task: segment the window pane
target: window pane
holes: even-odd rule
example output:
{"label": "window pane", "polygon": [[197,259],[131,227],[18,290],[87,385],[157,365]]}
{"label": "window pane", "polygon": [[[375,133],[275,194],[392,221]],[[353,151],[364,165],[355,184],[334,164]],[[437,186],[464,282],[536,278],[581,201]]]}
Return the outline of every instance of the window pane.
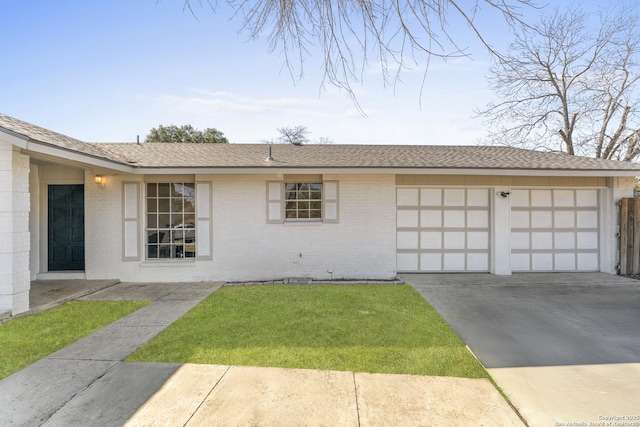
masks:
{"label": "window pane", "polygon": [[147,247],[147,258],[151,259],[158,258],[159,256],[159,249],[158,251],[159,246],[154,244],[149,244]]}
{"label": "window pane", "polygon": [[299,190],[302,191],[308,191],[310,187],[310,184],[306,183],[300,183],[299,186]]}
{"label": "window pane", "polygon": [[171,199],[171,212],[175,212],[173,213],[179,212],[183,212],[183,198],[175,198],[175,197]]}
{"label": "window pane", "polygon": [[154,213],[158,211],[157,199],[156,199],[151,198],[147,199],[147,212],[151,213],[153,212]]}
{"label": "window pane", "polygon": [[298,209],[301,210],[308,210],[309,208],[309,202],[305,201],[302,201],[298,202]]}
{"label": "window pane", "polygon": [[297,218],[296,211],[292,210],[287,210],[286,213],[286,218],[293,219]]}
{"label": "window pane", "polygon": [[321,192],[317,191],[312,191],[310,197],[311,199],[320,200],[321,198]]}
{"label": "window pane", "polygon": [[171,243],[175,243],[182,244],[183,240],[183,230],[181,229],[175,229],[171,231]]}
{"label": "window pane", "polygon": [[290,183],[289,184],[285,184],[285,191],[290,192],[290,191],[294,191],[296,188],[296,184]]}
{"label": "window pane", "polygon": [[313,191],[321,191],[322,187],[322,184],[320,183],[311,183],[310,185],[309,183],[309,188]]}
{"label": "window pane", "polygon": [[310,209],[317,210],[321,210],[321,202],[319,201],[313,201],[311,202],[310,203]]}
{"label": "window pane", "polygon": [[293,201],[289,201],[291,202],[286,202],[285,210],[295,210],[297,206],[297,202]]}
{"label": "window pane", "polygon": [[160,245],[159,248],[159,258],[171,258],[172,252],[172,246],[170,245]]}
{"label": "window pane", "polygon": [[195,212],[195,198],[193,197],[189,197],[184,199],[184,212],[188,212],[192,213]]}
{"label": "window pane", "polygon": [[168,183],[159,183],[157,184],[158,188],[158,193],[157,191],[158,196],[163,197],[169,197],[170,195],[170,184]]}
{"label": "window pane", "polygon": [[170,211],[170,199],[166,198],[161,198],[163,199],[158,199],[158,212],[169,213]]}
{"label": "window pane", "polygon": [[154,214],[148,214],[147,217],[147,228],[158,228],[158,223],[157,214],[153,213]]}
{"label": "window pane", "polygon": [[318,219],[321,218],[321,210],[311,210],[310,213],[310,218]]}
{"label": "window pane", "polygon": [[161,228],[170,228],[171,226],[171,222],[170,215],[168,214],[160,214],[158,220],[158,227]]}
{"label": "window pane", "polygon": [[157,184],[155,183],[148,183],[147,186],[147,196],[157,196]]}

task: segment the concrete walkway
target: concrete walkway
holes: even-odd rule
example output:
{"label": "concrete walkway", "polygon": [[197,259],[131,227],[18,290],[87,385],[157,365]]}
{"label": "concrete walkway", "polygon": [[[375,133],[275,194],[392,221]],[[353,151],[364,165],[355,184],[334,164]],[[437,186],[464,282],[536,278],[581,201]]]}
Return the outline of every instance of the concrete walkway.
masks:
{"label": "concrete walkway", "polygon": [[279,425],[386,426],[390,425],[487,426],[524,426],[519,417],[487,380],[289,369],[160,363],[139,363],[123,362],[126,357],[221,286],[213,283],[183,284],[132,284],[122,283],[81,298],[85,300],[154,300],[151,304],[67,347],[0,381],[0,425],[21,426],[118,426]]}
{"label": "concrete walkway", "polygon": [[476,355],[528,424],[532,427],[575,425],[617,425],[640,426],[640,308],[640,281],[601,273],[533,273],[496,276],[488,274],[402,275],[403,279],[414,286],[452,327]]}

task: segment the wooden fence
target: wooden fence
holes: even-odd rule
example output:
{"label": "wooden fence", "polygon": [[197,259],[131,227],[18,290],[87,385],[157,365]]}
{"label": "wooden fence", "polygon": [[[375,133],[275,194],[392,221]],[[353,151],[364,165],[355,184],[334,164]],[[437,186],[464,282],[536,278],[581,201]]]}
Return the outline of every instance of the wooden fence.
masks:
{"label": "wooden fence", "polygon": [[640,274],[640,197],[638,198],[623,198],[620,202],[620,275]]}

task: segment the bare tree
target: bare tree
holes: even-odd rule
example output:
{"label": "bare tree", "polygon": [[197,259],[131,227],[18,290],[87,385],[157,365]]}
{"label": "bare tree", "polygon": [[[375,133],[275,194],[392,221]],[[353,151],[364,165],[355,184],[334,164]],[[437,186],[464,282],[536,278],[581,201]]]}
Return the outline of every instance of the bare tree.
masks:
{"label": "bare tree", "polygon": [[305,144],[309,142],[309,136],[308,138],[309,132],[306,126],[296,126],[294,127],[281,127],[277,129],[280,134],[278,138],[280,143],[296,145],[301,145]]}
{"label": "bare tree", "polygon": [[290,144],[294,145],[315,144],[333,144],[334,142],[331,138],[322,136],[317,139],[311,139],[309,135],[312,133],[306,128],[308,127],[299,125],[297,126],[289,126],[281,127],[277,129],[279,136],[275,138],[264,140],[261,142],[269,144]]}
{"label": "bare tree", "polygon": [[[363,71],[371,55],[379,63],[386,83],[395,83],[404,68],[423,68],[426,73],[431,58],[448,58],[469,55],[468,48],[461,43],[469,38],[469,34],[460,33],[460,26],[451,25],[451,21],[461,23],[493,53],[490,43],[477,24],[479,18],[493,13],[500,14],[508,24],[522,24],[523,11],[535,7],[533,0],[294,0],[225,0],[243,21],[243,27],[254,39],[268,33],[271,51],[281,50],[285,59],[285,64],[292,76],[302,77],[305,59],[310,56],[311,46],[319,46],[323,62],[324,80],[344,90],[355,100],[352,83],[361,81]],[[215,0],[184,0],[184,7],[194,13],[194,6],[205,4],[215,9]]]}
{"label": "bare tree", "polygon": [[614,15],[599,16],[599,24],[595,29],[587,16],[573,8],[563,11],[556,9],[551,16],[543,18],[540,24],[518,30],[507,54],[491,68],[489,83],[498,100],[477,113],[485,118],[491,132],[488,138],[489,143],[565,152],[572,155],[584,155],[607,159],[634,160],[640,153],[640,30],[637,16],[628,8],[619,9]]}

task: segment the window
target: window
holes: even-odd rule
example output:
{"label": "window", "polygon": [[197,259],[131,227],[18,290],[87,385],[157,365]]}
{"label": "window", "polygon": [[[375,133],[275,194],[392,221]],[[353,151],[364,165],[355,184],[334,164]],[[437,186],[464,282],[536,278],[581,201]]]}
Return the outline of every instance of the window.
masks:
{"label": "window", "polygon": [[147,183],[146,193],[146,249],[147,259],[180,258],[192,258],[196,257],[195,222],[195,183]]}
{"label": "window", "polygon": [[285,216],[286,220],[298,219],[305,220],[322,220],[322,183],[285,183]]}

